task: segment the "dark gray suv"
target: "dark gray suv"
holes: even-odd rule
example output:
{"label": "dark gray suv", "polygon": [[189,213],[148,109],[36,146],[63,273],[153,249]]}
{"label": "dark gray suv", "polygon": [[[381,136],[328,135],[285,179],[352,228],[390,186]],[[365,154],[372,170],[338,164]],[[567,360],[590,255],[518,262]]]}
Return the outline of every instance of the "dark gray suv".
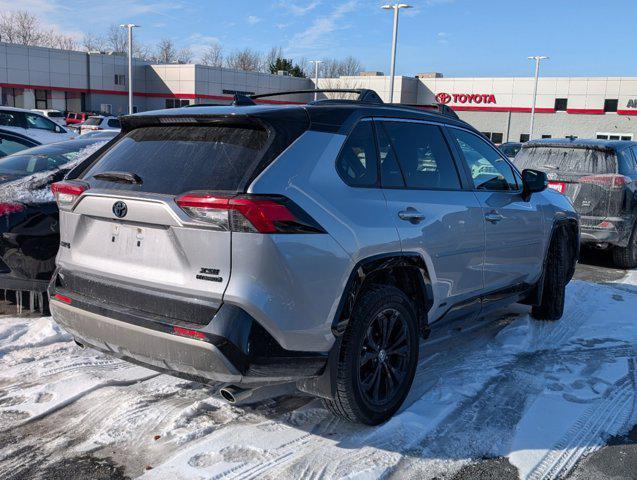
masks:
{"label": "dark gray suv", "polygon": [[60,246],[56,274],[49,288],[53,318],[77,338],[78,343],[176,375],[222,385],[221,396],[236,402],[276,385],[287,384],[322,398],[333,413],[354,421],[377,425],[398,410],[410,388],[417,365],[420,336],[426,337],[432,323],[460,316],[484,315],[511,302],[531,304],[535,318],[557,321],[563,313],[565,286],[573,274],[579,247],[579,218],[567,198],[547,188],[546,175],[530,169],[520,173],[499,150],[468,124],[444,115],[382,103],[374,92],[360,91],[360,101],[328,100],[300,105],[257,105],[249,98],[238,98],[233,106],[195,107],[148,112],[122,118],[122,133],[106,150],[91,157],[70,174],[68,180],[53,186],[60,210]]}
{"label": "dark gray suv", "polygon": [[526,142],[515,159],[515,163],[520,169],[531,168],[546,172],[549,179],[549,187],[567,196],[581,216],[581,240],[584,244],[602,248],[611,248],[615,264],[622,268],[632,268],[637,266],[637,142],[584,139],[548,139]]}

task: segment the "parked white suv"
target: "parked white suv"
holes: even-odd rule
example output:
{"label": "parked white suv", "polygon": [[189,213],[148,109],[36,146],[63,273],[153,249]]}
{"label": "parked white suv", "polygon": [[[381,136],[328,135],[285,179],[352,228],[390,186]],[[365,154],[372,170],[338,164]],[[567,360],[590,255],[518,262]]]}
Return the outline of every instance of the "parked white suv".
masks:
{"label": "parked white suv", "polygon": [[74,139],[76,135],[70,132],[65,128],[40,114],[29,110],[10,107],[0,107],[0,128],[4,130],[18,133],[31,138],[42,144]]}
{"label": "parked white suv", "polygon": [[39,114],[48,118],[59,125],[63,126],[67,125],[66,119],[63,112],[55,109],[32,109],[31,111]]}
{"label": "parked white suv", "polygon": [[83,123],[79,126],[81,135],[90,131],[100,130],[113,131],[119,132],[121,129],[120,122],[118,118],[114,116],[98,116],[91,116]]}

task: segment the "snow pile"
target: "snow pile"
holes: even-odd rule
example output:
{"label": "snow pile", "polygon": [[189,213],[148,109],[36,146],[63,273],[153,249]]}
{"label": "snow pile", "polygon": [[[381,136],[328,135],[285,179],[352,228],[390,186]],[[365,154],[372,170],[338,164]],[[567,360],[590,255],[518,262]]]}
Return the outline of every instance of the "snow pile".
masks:
{"label": "snow pile", "polygon": [[0,202],[41,203],[56,201],[49,187],[51,179],[59,172],[63,170],[68,171],[102,147],[107,142],[106,140],[91,144],[81,149],[73,159],[54,170],[49,170],[40,172],[0,185]]}
{"label": "snow pile", "polygon": [[48,319],[0,318],[0,430],[11,431],[12,442],[0,442],[0,476],[27,474],[29,465],[47,465],[91,452],[126,466],[126,475],[160,479],[219,478],[333,478],[366,479],[392,476],[418,478],[449,478],[474,459],[505,455],[525,479],[563,478],[581,456],[601,447],[609,436],[622,433],[637,422],[637,372],[637,272],[632,272],[622,284],[598,285],[579,281],[569,284],[565,316],[559,322],[538,322],[529,317],[527,307],[515,306],[479,321],[461,321],[434,326],[431,338],[422,344],[419,368],[410,395],[401,412],[384,425],[374,428],[351,424],[332,417],[316,399],[293,395],[243,408],[223,404],[207,387],[156,373],[89,350],[80,350]]}

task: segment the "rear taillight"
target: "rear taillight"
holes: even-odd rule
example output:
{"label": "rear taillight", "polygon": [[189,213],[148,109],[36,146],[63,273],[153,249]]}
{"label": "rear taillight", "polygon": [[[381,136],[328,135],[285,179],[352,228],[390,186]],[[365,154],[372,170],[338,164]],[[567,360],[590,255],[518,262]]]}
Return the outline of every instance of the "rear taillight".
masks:
{"label": "rear taillight", "polygon": [[194,330],[184,328],[175,326],[173,328],[173,333],[177,335],[188,337],[200,340],[206,340],[206,335],[202,332]]}
{"label": "rear taillight", "polygon": [[561,182],[549,181],[548,187],[558,192],[563,194],[565,192],[566,188],[566,184],[563,182]]}
{"label": "rear taillight", "polygon": [[17,213],[22,211],[26,208],[23,204],[17,203],[0,203],[0,216],[1,216],[13,213]]}
{"label": "rear taillight", "polygon": [[606,187],[613,188],[622,188],[632,182],[630,178],[623,175],[617,174],[601,174],[597,175],[586,176],[579,179],[579,182],[582,183],[594,184]]}
{"label": "rear taillight", "polygon": [[82,193],[88,189],[88,185],[83,183],[70,181],[55,182],[51,186],[51,190],[54,195],[59,209],[71,209],[75,204]]}
{"label": "rear taillight", "polygon": [[191,192],[180,196],[175,201],[188,215],[197,220],[210,224],[219,230],[239,232],[262,233],[324,233],[323,229],[306,213],[286,197],[250,195],[228,196],[202,192]]}

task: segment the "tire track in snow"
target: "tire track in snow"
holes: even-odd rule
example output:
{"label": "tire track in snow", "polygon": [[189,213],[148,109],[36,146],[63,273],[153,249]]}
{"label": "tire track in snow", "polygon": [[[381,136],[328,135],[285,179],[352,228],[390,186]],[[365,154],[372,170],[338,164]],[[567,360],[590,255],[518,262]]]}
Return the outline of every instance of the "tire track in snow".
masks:
{"label": "tire track in snow", "polygon": [[617,381],[611,389],[607,390],[604,396],[587,409],[556,444],[552,446],[549,452],[527,476],[527,480],[541,480],[562,478],[570,472],[580,458],[602,447],[604,438],[611,432],[616,432],[627,426],[634,412],[636,397],[637,376],[634,358],[628,358],[629,374]]}

